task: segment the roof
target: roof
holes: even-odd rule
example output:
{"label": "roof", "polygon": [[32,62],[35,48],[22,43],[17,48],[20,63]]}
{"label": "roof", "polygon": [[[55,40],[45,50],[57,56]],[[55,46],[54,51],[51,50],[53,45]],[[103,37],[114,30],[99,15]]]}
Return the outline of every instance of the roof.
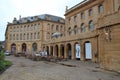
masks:
{"label": "roof", "polygon": [[20,18],[19,19],[18,21],[15,17],[12,24],[19,24],[24,23],[37,21],[42,20],[44,20],[56,22],[65,23],[65,19],[61,17],[56,16],[48,14],[44,14],[42,15],[32,16]]}

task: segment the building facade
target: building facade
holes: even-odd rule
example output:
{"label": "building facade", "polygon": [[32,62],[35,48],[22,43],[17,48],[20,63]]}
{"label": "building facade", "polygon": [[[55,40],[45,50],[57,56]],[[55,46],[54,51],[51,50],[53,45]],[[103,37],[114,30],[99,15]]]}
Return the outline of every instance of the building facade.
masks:
{"label": "building facade", "polygon": [[[12,23],[8,23],[6,31],[6,50],[7,50],[14,54],[15,53],[30,53],[30,54],[34,52],[36,52],[43,51],[42,44],[44,41],[48,41],[52,38],[52,34],[57,31],[60,32],[58,31],[62,31],[58,29],[61,28],[64,32],[65,24],[65,20],[63,18],[47,14],[44,14],[42,15],[30,17],[21,18],[21,16],[18,21],[15,17]],[[62,36],[63,35],[66,33],[62,32]]]}
{"label": "building facade", "polygon": [[80,59],[81,61],[85,61],[90,60],[93,62],[97,62],[100,64],[101,68],[107,69],[109,70],[120,71],[120,53],[120,37],[118,37],[120,34],[120,1],[118,0],[84,0],[84,1],[76,5],[69,9],[66,6],[65,19],[65,37],[59,38],[54,38],[52,39],[48,42],[44,43],[44,46],[48,52],[54,56],[61,57],[69,59]]}

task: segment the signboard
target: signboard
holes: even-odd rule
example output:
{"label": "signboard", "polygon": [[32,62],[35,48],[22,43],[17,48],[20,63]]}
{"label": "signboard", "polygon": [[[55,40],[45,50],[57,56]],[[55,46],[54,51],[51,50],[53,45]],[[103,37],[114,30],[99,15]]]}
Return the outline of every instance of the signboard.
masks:
{"label": "signboard", "polygon": [[80,58],[81,54],[80,56],[81,49],[80,51],[80,45],[78,44],[75,45],[76,54],[76,58]]}
{"label": "signboard", "polygon": [[91,49],[92,51],[91,47],[91,43],[85,43],[85,47],[86,59],[92,59],[92,52]]}

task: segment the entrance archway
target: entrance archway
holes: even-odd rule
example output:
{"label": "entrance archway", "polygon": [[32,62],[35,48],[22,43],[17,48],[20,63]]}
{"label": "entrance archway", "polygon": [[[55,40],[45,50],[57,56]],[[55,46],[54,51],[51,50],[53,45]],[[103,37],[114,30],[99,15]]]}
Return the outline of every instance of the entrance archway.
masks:
{"label": "entrance archway", "polygon": [[69,44],[71,43],[67,44],[67,51],[68,59],[71,59],[72,55],[72,53],[70,52],[72,52],[71,48],[71,44]]}
{"label": "entrance archway", "polygon": [[55,53],[58,58],[58,45],[56,45],[55,48]]}
{"label": "entrance archway", "polygon": [[14,54],[16,53],[16,44],[13,43],[11,46],[11,53]]}
{"label": "entrance archway", "polygon": [[61,48],[61,55],[64,59],[64,45],[61,45],[60,50]]}
{"label": "entrance archway", "polygon": [[53,46],[51,46],[50,49],[50,55],[53,56]]}
{"label": "entrance archway", "polygon": [[32,47],[33,51],[37,51],[37,43],[33,43]]}
{"label": "entrance archway", "polygon": [[84,45],[85,49],[84,53],[85,51],[85,59],[87,60],[91,60],[92,58],[92,46],[90,42],[91,41],[86,41]]}
{"label": "entrance archway", "polygon": [[49,48],[50,47],[46,46],[47,55],[49,56]]}
{"label": "entrance archway", "polygon": [[80,43],[79,45],[77,41],[74,46],[75,52],[75,58],[78,60],[80,60],[81,56],[81,48]]}
{"label": "entrance archway", "polygon": [[25,43],[23,43],[22,46],[22,53],[25,53],[27,49],[27,47]]}

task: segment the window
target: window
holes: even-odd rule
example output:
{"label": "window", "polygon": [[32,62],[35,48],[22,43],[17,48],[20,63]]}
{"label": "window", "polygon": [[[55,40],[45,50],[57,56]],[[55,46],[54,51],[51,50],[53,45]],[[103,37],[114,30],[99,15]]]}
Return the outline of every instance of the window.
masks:
{"label": "window", "polygon": [[19,35],[17,33],[16,40],[18,40]]}
{"label": "window", "polygon": [[22,34],[20,34],[20,40],[22,40]]}
{"label": "window", "polygon": [[29,26],[28,24],[27,30],[29,31]]}
{"label": "window", "polygon": [[89,22],[89,26],[91,31],[94,30],[94,24],[92,20]]}
{"label": "window", "polygon": [[25,34],[24,32],[23,39],[24,41],[25,39]]}
{"label": "window", "polygon": [[54,28],[54,25],[52,24],[51,30],[55,29]]}
{"label": "window", "polygon": [[12,40],[12,35],[10,33],[10,40]]}
{"label": "window", "polygon": [[91,8],[89,11],[89,16],[92,16],[93,14],[93,12]]}
{"label": "window", "polygon": [[76,24],[77,19],[76,21],[77,17],[75,15],[74,17],[74,21]]}
{"label": "window", "polygon": [[81,25],[81,32],[85,32],[85,27],[83,22]]}
{"label": "window", "polygon": [[98,9],[99,13],[103,13],[103,5],[101,3],[98,7]]}
{"label": "window", "polygon": [[47,32],[47,37],[46,35],[47,39],[50,39],[50,34],[51,33]]}
{"label": "window", "polygon": [[34,39],[36,39],[36,33],[34,33]]}
{"label": "window", "polygon": [[33,35],[31,32],[31,40]]}
{"label": "window", "polygon": [[27,40],[29,40],[29,33],[27,33]]}
{"label": "window", "polygon": [[78,25],[74,26],[74,33],[77,34],[78,33],[78,29],[77,26]]}
{"label": "window", "polygon": [[70,26],[70,24],[71,18],[69,18],[69,22],[68,22]]}
{"label": "window", "polygon": [[24,30],[26,30],[26,26],[24,26]]}
{"label": "window", "polygon": [[56,27],[57,32],[59,29],[58,24]]}
{"label": "window", "polygon": [[13,40],[15,40],[15,34],[13,34]]}
{"label": "window", "polygon": [[47,31],[48,30],[50,29],[50,24],[48,23]]}
{"label": "window", "polygon": [[82,11],[81,15],[81,19],[84,19],[84,13]]}
{"label": "window", "polygon": [[40,39],[40,32],[38,32],[37,38]]}
{"label": "window", "polygon": [[72,34],[71,27],[69,27],[68,30],[69,35],[71,35]]}
{"label": "window", "polygon": [[63,31],[63,27],[62,24],[60,30]]}

